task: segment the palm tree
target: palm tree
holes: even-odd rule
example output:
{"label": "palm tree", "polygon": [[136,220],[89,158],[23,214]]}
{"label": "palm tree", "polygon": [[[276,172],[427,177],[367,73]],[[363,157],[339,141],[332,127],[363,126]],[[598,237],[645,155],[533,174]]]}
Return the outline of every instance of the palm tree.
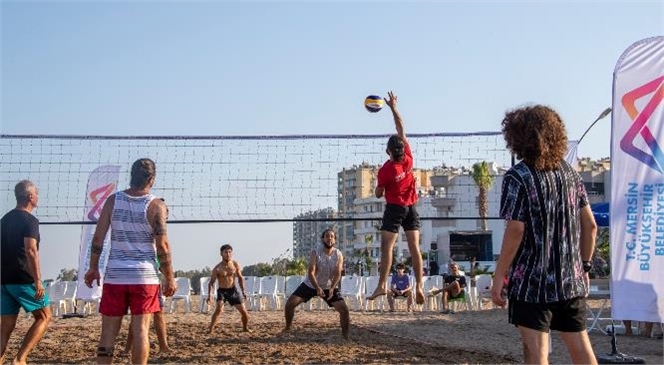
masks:
{"label": "palm tree", "polygon": [[489,170],[488,163],[485,161],[484,161],[473,164],[471,175],[479,190],[478,200],[479,198],[479,214],[482,220],[482,229],[486,232],[488,229],[488,223],[486,218],[488,217],[488,191],[491,187],[494,181],[494,177]]}

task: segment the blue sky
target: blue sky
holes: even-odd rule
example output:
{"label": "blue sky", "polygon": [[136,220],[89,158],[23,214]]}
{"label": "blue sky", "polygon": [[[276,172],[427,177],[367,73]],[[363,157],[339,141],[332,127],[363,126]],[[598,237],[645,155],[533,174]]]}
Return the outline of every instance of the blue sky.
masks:
{"label": "blue sky", "polygon": [[[664,34],[664,2],[373,2],[283,3],[199,2],[2,2],[2,134],[202,135],[356,134],[392,132],[392,122],[388,113],[369,114],[361,108],[364,96],[393,90],[398,94],[408,133],[496,131],[505,110],[530,102],[547,104],[558,110],[566,122],[571,140],[579,137],[603,109],[611,105],[612,72],[620,54],[632,43],[643,38]],[[207,253],[189,253],[184,244],[173,239],[176,261],[183,270],[212,264],[208,250],[216,250],[220,235],[241,246],[254,229],[243,226],[183,229],[183,237],[194,237],[194,245]],[[250,237],[266,243],[235,252],[244,264],[268,260],[287,250],[291,226],[260,228],[266,237]],[[602,157],[609,156],[610,118],[595,125],[578,149],[581,156]],[[76,267],[76,258],[58,257],[44,264],[47,278],[63,266]],[[54,237],[52,247],[76,247],[77,243],[63,239],[68,228],[45,227]],[[42,253],[56,252],[45,243]]]}

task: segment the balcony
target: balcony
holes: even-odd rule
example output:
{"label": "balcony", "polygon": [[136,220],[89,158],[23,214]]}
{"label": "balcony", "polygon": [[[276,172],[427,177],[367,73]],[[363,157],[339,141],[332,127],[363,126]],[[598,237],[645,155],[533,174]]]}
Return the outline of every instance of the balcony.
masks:
{"label": "balcony", "polygon": [[451,184],[451,178],[454,176],[444,175],[437,175],[435,176],[431,176],[430,179],[431,185],[437,188],[440,187],[449,187]]}
{"label": "balcony", "polygon": [[431,203],[434,208],[444,210],[449,210],[449,209],[454,207],[456,202],[456,198],[452,197],[434,197],[431,199]]}

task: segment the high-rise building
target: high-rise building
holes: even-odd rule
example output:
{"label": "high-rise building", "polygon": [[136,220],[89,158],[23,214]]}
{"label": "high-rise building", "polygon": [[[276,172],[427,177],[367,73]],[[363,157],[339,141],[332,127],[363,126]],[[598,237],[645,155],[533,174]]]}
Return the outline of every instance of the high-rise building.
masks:
{"label": "high-rise building", "polygon": [[293,254],[294,258],[301,257],[308,257],[310,252],[320,240],[320,236],[325,229],[330,228],[339,231],[334,220],[327,221],[324,219],[332,219],[337,217],[337,213],[333,208],[329,207],[324,209],[303,213],[294,218],[293,227]]}
{"label": "high-rise building", "polygon": [[[373,197],[376,184],[377,173],[380,167],[363,163],[343,170],[338,173],[338,210],[340,218],[353,218],[355,213],[354,204],[355,199],[361,199]],[[337,237],[338,247],[347,255],[353,241],[355,235],[353,221],[340,221],[338,227]]]}

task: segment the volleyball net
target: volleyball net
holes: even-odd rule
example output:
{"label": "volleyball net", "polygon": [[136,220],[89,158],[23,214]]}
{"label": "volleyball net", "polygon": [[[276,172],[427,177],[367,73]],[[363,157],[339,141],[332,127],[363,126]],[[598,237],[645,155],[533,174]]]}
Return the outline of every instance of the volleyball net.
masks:
{"label": "volleyball net", "polygon": [[[156,161],[157,173],[153,193],[165,199],[170,211],[170,222],[200,222],[288,221],[310,216],[312,212],[337,211],[340,219],[353,218],[354,214],[342,200],[362,198],[346,191],[360,191],[358,184],[375,183],[375,172],[387,159],[386,142],[389,135],[300,135],[278,136],[108,136],[0,135],[0,203],[4,212],[15,206],[13,187],[19,180],[29,179],[39,186],[40,202],[37,213],[43,223],[79,222],[84,218],[91,172],[104,168],[117,174],[116,190],[129,186],[130,167],[136,159],[147,157]],[[473,163],[486,161],[501,167],[511,166],[511,156],[499,131],[470,133],[433,133],[408,135],[417,170],[429,170],[431,176],[452,173],[467,175]],[[374,175],[366,181],[348,181],[342,173],[368,167]],[[467,189],[468,203],[476,204],[476,195],[469,191],[474,188],[472,180],[459,189]],[[421,194],[443,194],[425,183]]]}

